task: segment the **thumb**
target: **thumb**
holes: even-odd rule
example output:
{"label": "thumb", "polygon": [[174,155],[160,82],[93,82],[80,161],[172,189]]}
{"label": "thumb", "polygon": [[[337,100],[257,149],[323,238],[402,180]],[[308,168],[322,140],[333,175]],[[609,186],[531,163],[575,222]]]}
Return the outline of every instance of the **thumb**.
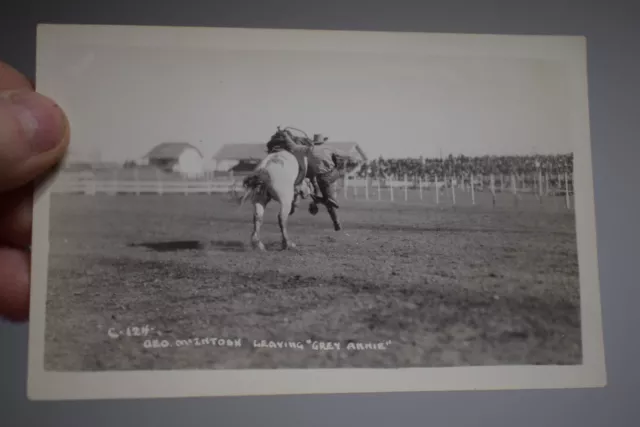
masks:
{"label": "thumb", "polygon": [[0,91],[0,191],[11,190],[20,187],[45,174],[57,164],[63,157],[69,141],[69,128],[67,119],[60,107],[48,98],[31,90]]}

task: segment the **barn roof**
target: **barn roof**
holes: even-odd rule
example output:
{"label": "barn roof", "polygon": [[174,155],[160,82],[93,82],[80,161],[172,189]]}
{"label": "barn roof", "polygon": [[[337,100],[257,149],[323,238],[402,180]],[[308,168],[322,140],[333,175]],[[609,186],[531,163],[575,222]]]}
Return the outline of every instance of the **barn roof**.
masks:
{"label": "barn roof", "polygon": [[[224,144],[212,158],[217,161],[232,160],[247,160],[256,159],[260,160],[266,156],[266,144],[262,143],[240,143],[236,144]],[[357,143],[353,142],[335,142],[331,141],[323,144],[329,146],[334,147],[340,150],[348,152],[355,149],[364,160],[368,160],[366,155]]]}
{"label": "barn roof", "polygon": [[164,159],[176,159],[187,149],[194,149],[199,153],[202,158],[203,156],[198,148],[188,143],[182,142],[165,142],[158,145],[151,150],[144,156],[145,158]]}

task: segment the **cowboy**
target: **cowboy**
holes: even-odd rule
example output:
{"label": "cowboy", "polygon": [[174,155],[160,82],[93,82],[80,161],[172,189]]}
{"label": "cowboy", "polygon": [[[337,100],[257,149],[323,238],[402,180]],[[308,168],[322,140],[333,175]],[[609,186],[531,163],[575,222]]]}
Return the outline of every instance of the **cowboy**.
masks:
{"label": "cowboy", "polygon": [[[339,208],[337,201],[332,196],[335,190],[335,183],[340,178],[340,173],[337,165],[338,161],[338,156],[356,161],[352,156],[340,150],[322,145],[329,139],[317,134],[314,138],[314,145],[310,147],[302,145],[296,144],[288,134],[284,132],[285,144],[285,149],[292,151],[303,150],[307,152],[309,161],[309,167],[312,175],[311,180],[314,192],[313,201],[319,198],[328,206]],[[317,196],[320,189],[321,196]]]}

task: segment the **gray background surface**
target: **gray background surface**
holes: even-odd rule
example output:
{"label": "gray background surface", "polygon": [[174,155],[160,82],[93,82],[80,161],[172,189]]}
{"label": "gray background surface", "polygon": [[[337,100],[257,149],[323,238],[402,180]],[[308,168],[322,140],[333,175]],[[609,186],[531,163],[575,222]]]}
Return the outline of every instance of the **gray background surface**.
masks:
{"label": "gray background surface", "polygon": [[640,173],[637,163],[640,158],[640,1],[610,1],[520,0],[484,1],[473,0],[425,1],[392,0],[322,1],[279,0],[189,1],[158,0],[154,1],[110,0],[105,2],[40,0],[3,1],[0,7],[0,58],[33,78],[35,66],[35,31],[37,23],[217,26],[516,34],[587,35],[591,127],[604,328],[609,385],[604,389],[492,392],[462,392],[234,398],[207,398],[164,400],[65,402],[32,403],[26,400],[27,326],[0,323],[0,426],[165,426],[190,425],[335,426],[549,426],[640,426],[639,353],[638,339],[640,283],[633,264],[638,260],[636,245],[640,233],[634,219],[640,217],[637,191]]}

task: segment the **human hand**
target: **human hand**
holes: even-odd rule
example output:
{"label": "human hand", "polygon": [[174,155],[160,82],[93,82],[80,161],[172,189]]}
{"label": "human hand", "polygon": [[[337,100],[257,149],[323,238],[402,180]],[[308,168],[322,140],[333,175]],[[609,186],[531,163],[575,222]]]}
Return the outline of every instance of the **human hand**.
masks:
{"label": "human hand", "polygon": [[0,317],[14,321],[24,321],[28,319],[29,309],[30,263],[30,251],[32,224],[32,210],[34,182],[47,174],[63,157],[69,142],[69,128],[67,119],[62,110],[51,100],[35,92],[27,78],[7,64],[0,62]]}

